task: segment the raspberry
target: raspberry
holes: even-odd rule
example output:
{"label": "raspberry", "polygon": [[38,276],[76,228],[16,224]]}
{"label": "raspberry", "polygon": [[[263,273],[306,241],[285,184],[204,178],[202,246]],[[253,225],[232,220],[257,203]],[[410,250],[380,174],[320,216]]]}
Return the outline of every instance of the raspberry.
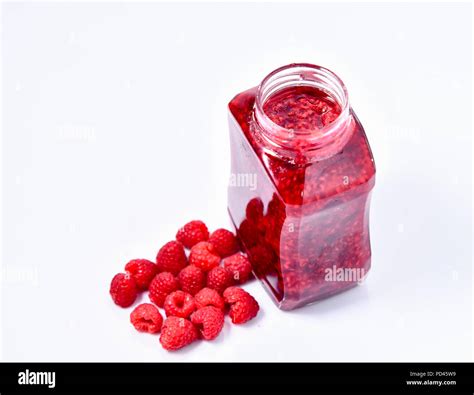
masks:
{"label": "raspberry", "polygon": [[133,325],[138,331],[152,333],[156,333],[160,331],[163,323],[163,319],[158,309],[153,305],[148,303],[144,303],[137,306],[132,312],[130,316],[130,320]]}
{"label": "raspberry", "polygon": [[194,296],[198,292],[205,286],[206,278],[205,273],[199,268],[193,265],[190,265],[181,270],[178,276],[179,283],[182,290]]}
{"label": "raspberry", "polygon": [[207,287],[216,290],[221,295],[225,289],[233,285],[234,281],[232,272],[221,266],[217,266],[208,272],[207,277]]}
{"label": "raspberry", "polygon": [[236,286],[232,286],[232,287],[227,288],[224,292],[223,296],[225,300],[226,303],[231,304],[244,299],[248,296],[251,296],[245,290],[241,288]]}
{"label": "raspberry", "polygon": [[233,233],[226,229],[218,229],[212,233],[209,238],[209,242],[213,245],[217,253],[223,258],[231,255],[239,251],[239,245],[237,239]]}
{"label": "raspberry", "polygon": [[252,272],[252,267],[247,257],[241,253],[237,253],[223,260],[224,267],[229,270],[232,274],[235,282],[241,284],[245,283],[249,278]]}
{"label": "raspberry", "polygon": [[156,275],[152,281],[149,288],[149,297],[152,302],[161,307],[163,307],[166,297],[171,293],[179,289],[179,284],[177,280],[171,273],[167,272],[163,272]]}
{"label": "raspberry", "polygon": [[206,340],[212,340],[216,338],[222,330],[224,323],[224,313],[219,309],[215,307],[211,306],[207,306],[200,309],[191,315],[191,320],[199,332],[202,338]]}
{"label": "raspberry", "polygon": [[209,288],[204,288],[196,294],[194,298],[197,310],[207,306],[213,306],[221,310],[224,310],[225,306],[224,300],[217,291]]}
{"label": "raspberry", "polygon": [[137,296],[137,286],[135,280],[127,273],[119,273],[114,276],[111,282],[110,289],[110,294],[115,304],[116,304],[122,307],[128,307],[133,304]]}
{"label": "raspberry", "polygon": [[178,231],[176,235],[176,240],[182,243],[185,247],[189,249],[199,242],[203,241],[207,241],[209,237],[209,232],[206,226],[203,222],[198,220],[194,220],[186,224],[181,228]]}
{"label": "raspberry", "polygon": [[230,308],[229,315],[231,319],[234,324],[242,324],[254,318],[257,314],[259,310],[259,306],[255,299],[251,295],[249,297],[241,301],[234,303]]}
{"label": "raspberry", "polygon": [[152,262],[148,260],[144,259],[135,259],[130,261],[126,264],[125,269],[134,279],[139,290],[144,290],[148,289],[149,285],[154,277],[158,271],[158,267]]}
{"label": "raspberry", "polygon": [[164,304],[164,309],[167,317],[172,316],[187,318],[194,312],[196,306],[193,297],[189,294],[185,292],[179,290],[174,292],[173,292],[166,297]]}
{"label": "raspberry", "polygon": [[163,246],[159,251],[156,258],[156,262],[159,272],[169,272],[176,276],[187,264],[187,260],[184,249],[182,244],[176,241],[170,241]]}
{"label": "raspberry", "polygon": [[246,322],[250,320],[256,316],[259,310],[259,306],[256,300],[252,296],[242,289],[237,287],[228,287],[224,292],[224,298],[226,303],[230,304],[230,308],[229,315],[231,319],[234,324],[241,324]]}
{"label": "raspberry", "polygon": [[171,316],[166,319],[163,324],[160,337],[160,342],[164,349],[171,351],[177,350],[186,346],[198,339],[199,335],[198,331],[190,321],[184,318]]}
{"label": "raspberry", "polygon": [[200,242],[192,247],[189,258],[189,263],[198,267],[204,271],[208,271],[215,267],[219,265],[220,261],[220,257],[217,253],[212,244],[208,242]]}

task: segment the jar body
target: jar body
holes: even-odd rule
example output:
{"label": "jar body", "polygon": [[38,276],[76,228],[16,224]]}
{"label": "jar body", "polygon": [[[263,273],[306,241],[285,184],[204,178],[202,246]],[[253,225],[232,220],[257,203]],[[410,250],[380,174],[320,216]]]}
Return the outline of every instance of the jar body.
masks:
{"label": "jar body", "polygon": [[258,135],[258,127],[254,117],[257,87],[237,95],[229,104],[229,124],[231,151],[231,178],[228,190],[228,207],[230,215],[243,246],[252,264],[255,276],[261,280],[280,309],[289,310],[335,294],[357,285],[365,276],[370,268],[371,256],[369,233],[369,214],[370,196],[375,180],[375,168],[372,154],[363,128],[353,111],[349,111],[350,136],[342,148],[329,157],[302,163],[268,152]]}

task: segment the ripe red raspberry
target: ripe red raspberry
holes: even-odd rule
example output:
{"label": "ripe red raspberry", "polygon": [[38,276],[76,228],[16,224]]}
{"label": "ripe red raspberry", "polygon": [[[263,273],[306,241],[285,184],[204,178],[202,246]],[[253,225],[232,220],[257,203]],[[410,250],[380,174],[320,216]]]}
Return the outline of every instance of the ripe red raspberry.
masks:
{"label": "ripe red raspberry", "polygon": [[185,247],[189,249],[199,242],[203,241],[207,241],[209,237],[209,232],[206,225],[201,221],[197,220],[193,220],[182,227],[178,231],[176,235],[176,240],[182,243]]}
{"label": "ripe red raspberry", "polygon": [[223,260],[224,267],[229,270],[232,274],[235,282],[241,284],[245,283],[249,278],[252,272],[252,267],[247,257],[241,253],[237,253]]}
{"label": "ripe red raspberry", "polygon": [[110,289],[110,294],[115,304],[116,304],[122,307],[128,307],[133,304],[137,296],[138,291],[136,283],[134,279],[127,273],[119,273],[114,276],[111,282]]}
{"label": "ripe red raspberry", "polygon": [[212,244],[208,242],[200,242],[191,248],[189,259],[190,264],[194,265],[206,272],[219,265],[221,259],[215,250]]}
{"label": "ripe red raspberry", "polygon": [[167,272],[163,272],[156,275],[152,281],[149,288],[149,297],[152,302],[161,307],[163,307],[166,297],[171,293],[179,289],[179,285],[178,281],[171,273]]}
{"label": "ripe red raspberry", "polygon": [[160,337],[160,342],[165,350],[172,351],[177,350],[190,344],[199,338],[199,334],[197,330],[191,322],[184,318],[171,316],[166,319],[163,324]]}
{"label": "ripe red raspberry", "polygon": [[221,331],[223,327],[224,323],[224,313],[219,309],[215,307],[211,306],[207,306],[200,309],[193,313],[191,317],[191,321],[199,332],[202,338],[206,340],[212,340],[216,338]]}
{"label": "ripe red raspberry", "polygon": [[166,297],[164,304],[164,309],[167,317],[172,316],[187,318],[194,312],[196,307],[195,305],[194,298],[189,294],[185,292],[179,290],[174,292],[173,292]]}
{"label": "ripe red raspberry", "polygon": [[234,324],[242,324],[254,318],[257,314],[259,310],[259,306],[255,299],[250,296],[250,297],[238,302],[234,303],[230,308],[229,315],[231,319]]}
{"label": "ripe red raspberry", "polygon": [[144,259],[135,259],[128,262],[125,267],[125,271],[129,273],[134,279],[139,290],[147,290],[152,280],[158,272],[158,267],[152,262],[148,260]]}
{"label": "ripe red raspberry", "polygon": [[189,265],[180,271],[178,278],[180,284],[181,290],[190,294],[194,296],[198,292],[205,286],[206,276],[204,272],[199,268],[193,265]]}
{"label": "ripe red raspberry", "polygon": [[225,289],[233,285],[234,281],[232,272],[221,266],[217,266],[208,272],[207,277],[207,281],[206,286],[217,291],[221,296]]}
{"label": "ripe red raspberry", "polygon": [[246,322],[250,320],[256,316],[259,310],[259,306],[256,300],[252,296],[242,289],[237,287],[228,287],[224,292],[224,298],[226,303],[230,304],[230,308],[229,315],[231,319],[234,324],[241,324]]}
{"label": "ripe red raspberry", "polygon": [[158,309],[153,305],[148,303],[144,303],[137,306],[132,312],[130,316],[130,320],[134,327],[139,331],[151,333],[156,333],[160,331],[163,323],[163,318],[160,313]]}
{"label": "ripe red raspberry", "polygon": [[163,246],[158,252],[156,259],[156,263],[159,271],[162,272],[169,272],[176,276],[187,264],[187,260],[184,249],[182,244],[176,241],[170,241]]}
{"label": "ripe red raspberry", "polygon": [[225,306],[224,300],[219,294],[216,290],[208,288],[204,288],[196,294],[194,298],[197,310],[207,306],[213,306],[221,310],[224,310]]}
{"label": "ripe red raspberry", "polygon": [[212,233],[209,238],[209,242],[213,245],[217,253],[223,258],[231,255],[239,251],[239,245],[237,239],[233,233],[226,229],[218,229]]}
{"label": "ripe red raspberry", "polygon": [[227,288],[224,292],[223,296],[227,304],[232,304],[238,301],[240,301],[244,299],[248,296],[250,296],[247,291],[241,288],[236,286],[232,286],[232,287]]}

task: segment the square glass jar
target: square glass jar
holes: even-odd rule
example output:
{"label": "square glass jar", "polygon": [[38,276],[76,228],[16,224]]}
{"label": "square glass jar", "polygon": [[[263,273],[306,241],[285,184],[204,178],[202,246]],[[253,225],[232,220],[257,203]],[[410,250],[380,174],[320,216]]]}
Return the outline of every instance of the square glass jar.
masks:
{"label": "square glass jar", "polygon": [[363,128],[349,104],[347,91],[341,80],[329,70],[312,64],[289,64],[270,73],[259,86],[243,92],[234,97],[229,104],[229,124],[231,151],[231,176],[228,191],[228,209],[238,235],[252,264],[255,275],[261,280],[280,309],[289,310],[335,294],[355,286],[364,279],[371,266],[371,253],[369,233],[369,216],[370,196],[375,180],[375,163]]}

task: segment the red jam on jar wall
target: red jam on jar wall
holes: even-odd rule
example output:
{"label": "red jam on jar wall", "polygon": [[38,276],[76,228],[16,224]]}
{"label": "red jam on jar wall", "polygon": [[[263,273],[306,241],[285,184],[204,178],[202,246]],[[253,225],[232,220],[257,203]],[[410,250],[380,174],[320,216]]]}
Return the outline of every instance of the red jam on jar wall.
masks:
{"label": "red jam on jar wall", "polygon": [[374,160],[363,128],[350,106],[345,86],[335,74],[325,68],[308,64],[292,64],[276,70],[267,76],[260,85],[237,95],[229,104],[229,117],[231,152],[231,175],[228,192],[229,213],[256,275],[263,282],[280,309],[289,310],[335,294],[357,285],[370,269],[371,255],[369,233],[369,214],[370,196],[375,180]]}

